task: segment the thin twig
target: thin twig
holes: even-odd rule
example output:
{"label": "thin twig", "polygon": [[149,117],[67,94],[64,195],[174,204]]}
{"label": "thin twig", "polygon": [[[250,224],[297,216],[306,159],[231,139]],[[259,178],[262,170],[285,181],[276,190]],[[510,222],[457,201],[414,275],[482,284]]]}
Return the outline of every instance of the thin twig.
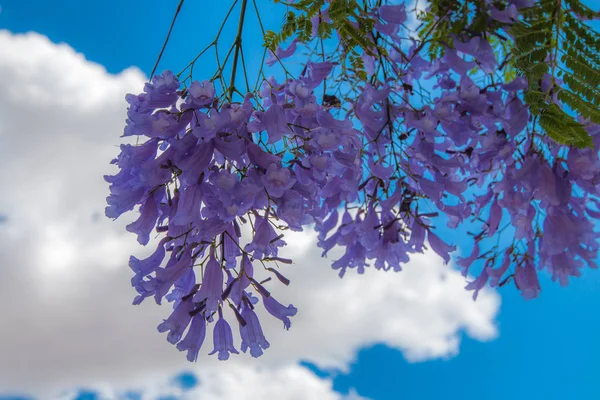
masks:
{"label": "thin twig", "polygon": [[170,26],[169,30],[162,47],[155,64],[150,75],[151,80],[156,70],[161,59],[168,42],[172,31],[176,21],[178,15],[181,10],[183,4],[185,0],[180,0]]}

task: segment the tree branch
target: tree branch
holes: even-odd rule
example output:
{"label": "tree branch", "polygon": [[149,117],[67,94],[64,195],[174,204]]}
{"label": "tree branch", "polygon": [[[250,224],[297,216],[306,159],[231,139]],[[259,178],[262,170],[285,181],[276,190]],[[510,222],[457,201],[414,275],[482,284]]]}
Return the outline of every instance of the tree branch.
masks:
{"label": "tree branch", "polygon": [[240,48],[241,48],[242,36],[243,27],[247,2],[247,0],[242,0],[240,16],[237,33],[235,40],[235,49],[233,62],[232,71],[228,92],[229,101],[231,102],[233,94],[235,90],[235,79],[237,70],[237,66]]}

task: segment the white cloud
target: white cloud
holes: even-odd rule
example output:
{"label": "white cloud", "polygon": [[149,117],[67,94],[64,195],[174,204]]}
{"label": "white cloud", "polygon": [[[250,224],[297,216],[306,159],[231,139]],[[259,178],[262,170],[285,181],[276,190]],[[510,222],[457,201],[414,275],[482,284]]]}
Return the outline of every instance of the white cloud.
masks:
{"label": "white cloud", "polygon": [[[258,367],[250,365],[233,364],[224,369],[201,367],[197,368],[195,375],[199,382],[194,388],[186,389],[179,387],[172,381],[163,380],[146,386],[128,390],[139,394],[143,400],[153,400],[166,397],[182,400],[226,400],[233,399],[256,400],[304,400],[308,399],[331,400],[369,400],[359,395],[352,389],[345,395],[333,391],[332,379],[321,379],[305,368],[298,365],[288,365],[282,368]],[[113,400],[125,398],[125,391],[109,387],[96,386],[87,390],[95,393],[100,400]],[[56,400],[70,400],[77,396],[77,390],[71,390],[61,394]]]}
{"label": "white cloud", "polygon": [[[134,67],[114,76],[63,44],[57,46],[38,34],[15,35],[0,30],[0,139],[0,183],[6,192],[0,199],[0,214],[7,215],[7,221],[0,225],[0,311],[3,328],[0,332],[0,387],[4,390],[27,390],[39,393],[96,384],[106,387],[131,387],[162,379],[167,374],[190,368],[184,357],[156,331],[156,326],[169,312],[169,307],[150,304],[130,305],[135,292],[129,286],[128,255],[141,252],[133,235],[124,232],[125,221],[111,222],[102,215],[108,188],[101,176],[112,171],[109,162],[117,153],[125,115],[124,93],[140,91],[145,77]],[[277,386],[280,382],[297,378],[309,390],[303,398],[335,398],[329,381],[318,379],[296,364],[305,358],[324,368],[346,368],[360,348],[379,342],[402,351],[409,360],[418,361],[457,354],[462,330],[477,340],[490,340],[497,334],[494,319],[500,303],[497,294],[484,290],[475,304],[463,289],[464,279],[432,254],[416,257],[400,274],[368,272],[363,276],[348,275],[341,281],[314,245],[314,233],[303,233],[287,238],[295,264],[285,270],[292,283],[289,288],[272,290],[281,302],[294,304],[300,309],[289,332],[284,332],[279,321],[263,318],[266,335],[272,346],[261,359],[254,360],[243,354],[224,364],[203,356],[196,367],[201,380],[225,382],[227,398],[233,398],[242,381],[262,398],[284,387],[292,392],[294,383]],[[202,353],[213,349],[209,336]]]}
{"label": "white cloud", "polygon": [[410,32],[410,37],[418,40],[417,29],[421,27],[422,21],[418,19],[418,15],[425,11],[429,5],[429,0],[412,0],[406,8],[407,12],[407,20],[404,25]]}
{"label": "white cloud", "polygon": [[193,400],[201,398],[207,400],[239,399],[256,400],[270,399],[295,400],[315,399],[324,400],[352,400],[348,397],[342,397],[339,393],[335,393],[332,388],[332,382],[328,379],[320,379],[306,369],[296,365],[291,365],[276,369],[270,368],[255,368],[246,366],[236,365],[229,367],[225,370],[205,369],[199,373],[200,385],[190,393],[186,393],[185,399]]}
{"label": "white cloud", "polygon": [[[439,257],[432,253],[413,256],[401,273],[384,272],[368,269],[363,276],[348,272],[343,279],[338,278],[337,273],[328,267],[328,261],[319,259],[320,252],[314,244],[314,236],[310,242],[305,242],[307,234],[296,234],[302,238],[303,246],[297,245],[290,253],[291,258],[298,260],[288,275],[295,286],[304,290],[295,290],[288,294],[283,291],[274,291],[276,295],[281,292],[281,298],[289,299],[301,310],[296,317],[292,329],[302,332],[294,339],[294,347],[285,345],[290,336],[276,331],[275,346],[286,346],[285,357],[289,357],[290,353],[299,358],[307,358],[323,367],[343,368],[352,361],[357,349],[369,344],[382,343],[401,350],[409,361],[418,361],[458,354],[459,332],[464,329],[469,336],[482,340],[494,338],[497,333],[493,320],[499,305],[498,295],[489,291],[480,294],[477,302],[472,302],[471,293],[464,291],[464,279],[458,272],[443,264]],[[281,358],[283,353],[273,352],[264,358]],[[288,243],[301,242],[293,237],[287,237]]]}

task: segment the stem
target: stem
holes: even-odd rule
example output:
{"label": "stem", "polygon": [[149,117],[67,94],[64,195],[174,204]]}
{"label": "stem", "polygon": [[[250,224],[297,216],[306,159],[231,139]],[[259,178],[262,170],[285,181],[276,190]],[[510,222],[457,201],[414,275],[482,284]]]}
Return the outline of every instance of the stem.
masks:
{"label": "stem", "polygon": [[214,46],[216,47],[218,45],[218,41],[225,25],[228,20],[231,13],[239,0],[235,0],[230,7],[224,19],[221,24],[215,37],[211,43],[207,46],[189,63],[186,66],[180,73],[179,71],[178,77],[190,67],[190,77],[192,77],[193,67],[196,61],[209,49]]}
{"label": "stem", "polygon": [[231,103],[232,99],[233,93],[235,89],[235,80],[237,69],[238,58],[242,40],[242,33],[246,8],[247,4],[247,0],[242,0],[239,23],[236,37],[235,42],[235,49],[231,77],[229,87],[229,100]]}
{"label": "stem", "polygon": [[184,0],[181,0],[178,5],[170,26],[169,30],[162,47],[158,57],[150,75],[150,80],[151,80],[156,70],[161,59],[168,42],[175,23],[184,2]]}
{"label": "stem", "polygon": [[560,39],[561,24],[562,14],[561,15],[562,7],[562,0],[557,0],[553,11],[552,18],[556,26],[556,33],[554,47],[555,45],[552,61],[551,75],[552,79],[553,88],[548,91],[546,98],[550,97],[550,94],[556,85],[556,67],[558,60],[558,54]]}

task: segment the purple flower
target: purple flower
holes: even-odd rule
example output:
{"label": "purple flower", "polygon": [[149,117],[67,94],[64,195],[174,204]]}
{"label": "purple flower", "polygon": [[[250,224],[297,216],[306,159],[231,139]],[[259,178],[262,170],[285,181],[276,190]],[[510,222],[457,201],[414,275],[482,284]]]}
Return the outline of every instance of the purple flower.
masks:
{"label": "purple flower", "polygon": [[425,178],[420,178],[419,184],[421,191],[429,198],[435,202],[439,202],[443,194],[444,187],[438,182],[430,180]]}
{"label": "purple flower", "polygon": [[319,148],[324,151],[333,150],[339,148],[340,141],[340,137],[339,133],[333,130],[327,129],[320,129],[316,132],[313,133],[316,137],[316,143]]}
{"label": "purple flower", "polygon": [[133,256],[131,256],[129,261],[129,265],[136,275],[135,279],[141,278],[150,274],[156,270],[160,265],[164,259],[165,255],[165,250],[164,246],[168,240],[163,238],[159,244],[153,254],[145,259],[141,260]]}
{"label": "purple flower", "polygon": [[313,89],[320,85],[327,77],[331,72],[333,68],[333,64],[330,62],[322,62],[318,63],[312,62],[307,63],[308,76],[303,79],[304,82],[308,88]]}
{"label": "purple flower", "polygon": [[492,7],[491,12],[491,17],[496,20],[504,23],[511,24],[518,20],[519,14],[517,8],[515,4],[511,4],[502,11],[498,10],[496,7]]}
{"label": "purple flower", "polygon": [[564,252],[562,253],[551,256],[549,268],[552,273],[552,277],[553,281],[558,280],[561,286],[567,286],[569,281],[569,276],[580,277],[581,273],[580,269],[584,267],[584,263],[580,260]]}
{"label": "purple flower", "polygon": [[223,158],[220,159],[219,163],[223,163],[224,158],[240,162],[246,150],[247,140],[244,133],[243,137],[240,131],[224,132],[226,131],[219,131],[216,136],[212,139],[216,149],[217,149]]}
{"label": "purple flower", "polygon": [[525,261],[523,266],[517,266],[515,270],[515,282],[523,297],[527,300],[532,299],[537,297],[540,290],[541,290],[536,272],[530,261]]}
{"label": "purple flower", "polygon": [[263,296],[263,304],[266,310],[273,316],[282,321],[286,330],[291,327],[291,322],[289,318],[296,315],[297,309],[291,304],[286,307],[281,304],[271,296],[267,297]]}
{"label": "purple flower", "polygon": [[509,267],[511,263],[511,259],[512,249],[510,248],[505,251],[504,257],[502,263],[498,269],[494,269],[490,266],[486,266],[486,270],[488,271],[490,287],[497,287],[500,283],[501,277],[505,274]]}
{"label": "purple flower", "polygon": [[214,252],[214,248],[211,248],[211,253],[208,261],[206,265],[201,286],[200,289],[194,297],[194,302],[199,302],[206,301],[206,313],[209,314],[217,311],[223,292],[223,271],[219,262],[215,257]]}
{"label": "purple flower", "polygon": [[[156,157],[158,146],[158,139],[150,139],[140,145],[135,146],[128,144],[123,144],[120,146],[121,152],[118,157],[111,162],[111,164],[115,164],[123,170],[132,173],[146,162],[150,161]],[[107,177],[110,182],[115,177]]]}
{"label": "purple flower", "polygon": [[249,347],[251,356],[256,358],[262,355],[264,350],[266,350],[270,345],[263,334],[261,326],[257,316],[249,307],[245,306],[241,314],[242,317],[246,323],[245,325],[240,325],[240,335],[242,340],[241,345],[241,350],[245,353]]}
{"label": "purple flower", "polygon": [[194,109],[208,106],[214,102],[215,96],[215,89],[213,84],[209,81],[206,80],[201,82],[193,81],[187,89],[189,96],[183,108],[194,108]]}
{"label": "purple flower", "polygon": [[305,210],[304,199],[296,190],[287,190],[284,194],[279,205],[277,215],[287,223],[291,230],[298,231],[303,231],[303,225],[306,225],[310,219],[304,212]]}
{"label": "purple flower", "polygon": [[518,9],[532,7],[534,4],[534,0],[509,0],[509,3],[514,4]]}
{"label": "purple flower", "polygon": [[176,215],[171,222],[177,225],[184,225],[188,221],[196,221],[200,219],[200,212],[202,197],[202,193],[200,189],[200,185],[192,184],[193,185],[186,186],[182,192],[178,203]]}
{"label": "purple flower", "polygon": [[232,330],[230,326],[223,317],[221,309],[220,307],[218,311],[219,315],[219,318],[214,327],[213,334],[214,349],[209,355],[214,354],[218,352],[218,360],[229,360],[230,353],[239,354],[239,352],[234,347]]}
{"label": "purple flower", "polygon": [[226,111],[222,111],[220,112],[215,109],[210,109],[210,115],[202,112],[196,113],[195,125],[192,130],[192,134],[203,142],[207,142],[216,136],[218,132],[226,129],[232,122],[230,113]]}
{"label": "purple flower", "polygon": [[159,216],[159,211],[157,203],[164,194],[158,189],[154,194],[148,196],[146,200],[140,208],[140,216],[137,220],[126,227],[127,231],[135,233],[138,235],[138,242],[143,245],[146,245],[149,241],[150,234],[154,228],[154,227]]}
{"label": "purple flower", "polygon": [[170,302],[173,302],[175,308],[182,300],[187,295],[195,293],[197,289],[196,284],[196,276],[192,268],[188,268],[181,276],[180,278],[176,280],[170,293],[165,296],[165,299]]}
{"label": "purple flower", "polygon": [[367,249],[359,243],[356,243],[358,235],[353,231],[350,235],[342,235],[341,238],[343,240],[342,244],[345,244],[346,250],[342,257],[332,263],[332,268],[340,270],[339,274],[340,278],[344,276],[347,268],[356,268],[358,273],[360,274],[364,273],[364,268],[368,266],[367,259]]}
{"label": "purple flower", "polygon": [[327,235],[337,224],[339,215],[337,209],[334,209],[325,220],[321,224],[318,220],[314,229],[318,232],[318,240],[323,241]]}
{"label": "purple flower", "polygon": [[222,257],[226,267],[229,268],[235,268],[237,264],[236,260],[241,254],[239,243],[239,236],[236,232],[235,226],[238,223],[234,221],[228,228],[223,236],[223,252]]}
{"label": "purple flower", "polygon": [[253,143],[248,143],[246,148],[248,156],[251,162],[255,165],[264,170],[267,170],[271,164],[280,165],[281,163],[281,159],[275,156],[264,151],[257,145]]}
{"label": "purple flower", "polygon": [[205,173],[210,164],[213,159],[214,149],[214,145],[212,141],[199,144],[178,162],[178,167],[183,170],[181,177],[183,183],[187,185],[193,185],[199,182],[200,176]]}
{"label": "purple flower", "polygon": [[476,241],[474,245],[471,253],[469,257],[458,257],[456,264],[461,267],[462,275],[466,277],[469,269],[472,264],[478,259],[480,254],[480,250],[479,241]]}
{"label": "purple flower", "polygon": [[487,40],[476,35],[466,42],[462,42],[459,40],[455,40],[454,44],[456,49],[457,50],[474,57],[474,58],[486,73],[490,73],[494,72],[497,65],[497,61],[492,48]]}
{"label": "purple flower", "polygon": [[436,235],[429,229],[427,232],[427,238],[430,245],[433,250],[443,259],[446,264],[450,261],[450,253],[456,250],[456,246],[449,245],[444,242]]}
{"label": "purple flower", "polygon": [[318,36],[319,25],[321,22],[321,16],[319,12],[318,14],[316,14],[310,19],[312,27],[311,34],[311,39],[313,39]]}
{"label": "purple flower", "polygon": [[190,312],[192,311],[193,307],[192,301],[188,300],[179,303],[171,315],[159,325],[157,329],[161,333],[168,331],[167,339],[169,343],[174,344],[180,340],[184,332],[191,320]]}
{"label": "purple flower", "polygon": [[476,300],[478,296],[479,291],[483,289],[487,283],[489,278],[488,272],[487,268],[484,268],[478,277],[473,281],[468,283],[465,287],[466,290],[472,290],[474,291],[473,296],[473,300]]}
{"label": "purple flower", "polygon": [[490,237],[495,235],[499,226],[500,222],[502,218],[502,209],[499,204],[497,198],[495,198],[491,206],[489,216],[488,223],[489,229],[488,234]]}
{"label": "purple flower", "polygon": [[235,194],[234,195],[234,200],[239,207],[238,214],[246,213],[252,209],[261,209],[267,202],[267,197],[263,186],[260,182],[260,178],[255,170],[251,170],[244,180],[237,185]]}
{"label": "purple flower", "polygon": [[506,84],[503,84],[502,87],[505,90],[509,92],[517,92],[523,90],[524,90],[528,87],[528,83],[526,78],[524,77],[516,77],[514,80]]}
{"label": "purple flower", "polygon": [[289,57],[295,53],[297,47],[298,39],[294,37],[294,39],[287,48],[283,48],[278,46],[275,53],[270,52],[270,56],[267,58],[266,63],[268,66],[272,66],[277,62],[284,59]]}
{"label": "purple flower", "polygon": [[512,135],[516,135],[522,131],[526,126],[528,122],[529,118],[529,114],[528,109],[517,97],[513,97],[507,104],[505,113],[504,118],[503,127],[508,133]]}
{"label": "purple flower", "polygon": [[385,166],[381,163],[373,163],[371,160],[369,166],[372,173],[372,174],[380,179],[384,180],[388,180],[392,175],[394,171],[393,166],[391,165]]}
{"label": "purple flower", "polygon": [[204,341],[206,334],[206,322],[202,315],[198,315],[193,318],[189,329],[184,339],[179,342],[176,347],[180,351],[187,351],[187,357],[188,361],[193,362],[197,360],[199,351]]}
{"label": "purple flower", "polygon": [[185,132],[187,125],[192,121],[192,114],[188,112],[178,115],[177,110],[160,110],[152,114],[146,114],[128,113],[127,125],[125,127],[123,136],[142,135],[152,138],[168,139],[176,137]]}
{"label": "purple flower", "polygon": [[245,289],[250,285],[250,278],[253,278],[254,269],[250,260],[246,254],[242,255],[241,267],[238,278],[231,284],[231,288],[229,293],[229,297],[235,305],[240,306],[243,298]]}
{"label": "purple flower", "polygon": [[179,96],[177,92],[180,85],[175,75],[170,71],[165,71],[163,74],[155,75],[150,82],[145,83],[144,93],[139,95],[127,94],[126,99],[130,106],[130,110],[139,113],[150,113],[154,110],[160,108],[167,108],[175,104]]}
{"label": "purple flower", "polygon": [[257,116],[260,121],[259,128],[266,130],[268,137],[268,143],[272,144],[281,140],[283,134],[291,132],[286,120],[285,113],[282,107],[277,104],[273,104],[268,108],[266,112],[257,112]]}
{"label": "purple flower", "polygon": [[161,304],[161,300],[175,283],[178,280],[192,267],[192,259],[190,250],[185,250],[179,258],[177,253],[173,251],[171,257],[164,268],[158,268],[156,271],[156,280],[155,299],[157,304]]}
{"label": "purple flower", "polygon": [[251,243],[247,244],[245,248],[245,252],[253,252],[254,258],[259,259],[270,256],[276,256],[278,251],[277,248],[287,244],[279,238],[273,227],[267,218],[260,217],[256,216],[255,229],[254,237]]}
{"label": "purple flower", "polygon": [[326,111],[322,111],[316,114],[319,125],[323,128],[340,131],[344,131],[352,129],[352,121],[348,120],[349,119],[343,120],[339,120],[335,119],[331,113]]}
{"label": "purple flower", "polygon": [[392,269],[397,272],[402,270],[401,264],[409,262],[408,253],[410,249],[408,245],[403,239],[399,233],[401,230],[401,225],[391,212],[386,213],[382,222],[383,233],[381,238],[369,252],[367,257],[375,259],[375,268],[386,270]]}
{"label": "purple flower", "polygon": [[360,222],[355,222],[356,227],[355,231],[358,235],[358,242],[367,249],[371,249],[375,247],[378,243],[380,239],[380,233],[379,228],[381,225],[378,214],[375,210],[372,203],[368,209],[367,214],[364,220]]}
{"label": "purple flower", "polygon": [[[466,75],[468,71],[472,70],[476,65],[476,63],[471,61],[466,61],[461,57],[457,53],[454,49],[447,48],[441,60],[443,62],[436,61],[437,69],[436,67],[435,73],[438,74],[447,73],[451,69],[452,69],[462,76]],[[428,75],[429,77],[434,75]]]}
{"label": "purple flower", "polygon": [[296,179],[292,177],[289,169],[279,166],[275,164],[271,164],[262,178],[262,181],[270,197],[275,198],[283,197],[284,192],[290,189],[296,181]]}
{"label": "purple flower", "polygon": [[[298,100],[299,103],[303,103],[303,105],[315,105],[314,100],[313,90],[306,85],[303,81],[294,81],[287,87],[287,91]],[[301,104],[296,105],[300,106]]]}
{"label": "purple flower", "polygon": [[113,184],[111,187],[111,193],[107,198],[108,205],[105,210],[105,213],[108,218],[117,218],[122,214],[133,209],[143,197],[146,191],[145,187],[131,187],[129,190],[126,186],[122,187],[118,187]]}
{"label": "purple flower", "polygon": [[412,251],[420,253],[424,251],[423,250],[426,232],[423,222],[416,218],[414,218],[411,228],[411,232],[410,239],[408,245],[414,250]]}
{"label": "purple flower", "polygon": [[398,25],[402,24],[406,21],[407,17],[405,5],[402,4],[398,5],[384,5],[379,8],[379,14],[382,19],[390,24],[394,24]]}
{"label": "purple flower", "polygon": [[414,127],[423,132],[427,134],[433,133],[437,128],[438,123],[437,118],[430,115],[425,115],[422,119],[412,118],[407,118],[407,126]]}

